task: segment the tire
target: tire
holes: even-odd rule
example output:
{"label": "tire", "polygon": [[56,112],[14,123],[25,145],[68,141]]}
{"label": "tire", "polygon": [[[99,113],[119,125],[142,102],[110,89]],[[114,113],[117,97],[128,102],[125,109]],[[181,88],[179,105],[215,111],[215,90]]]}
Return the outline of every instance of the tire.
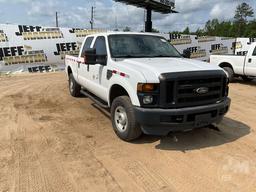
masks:
{"label": "tire", "polygon": [[131,141],[136,139],[140,137],[142,133],[142,131],[139,125],[136,121],[136,120],[132,104],[131,103],[130,98],[127,96],[122,96],[115,98],[111,106],[111,117],[113,128],[117,136],[121,139],[125,141]]}
{"label": "tire", "polygon": [[232,68],[228,67],[223,67],[223,69],[227,72],[229,77],[229,81],[232,82],[234,81],[234,72]]}
{"label": "tire", "polygon": [[69,88],[70,94],[74,97],[79,97],[81,94],[80,95],[81,87],[75,80],[72,73],[69,75]]}
{"label": "tire", "polygon": [[247,76],[242,76],[242,79],[246,82],[250,82],[254,79]]}

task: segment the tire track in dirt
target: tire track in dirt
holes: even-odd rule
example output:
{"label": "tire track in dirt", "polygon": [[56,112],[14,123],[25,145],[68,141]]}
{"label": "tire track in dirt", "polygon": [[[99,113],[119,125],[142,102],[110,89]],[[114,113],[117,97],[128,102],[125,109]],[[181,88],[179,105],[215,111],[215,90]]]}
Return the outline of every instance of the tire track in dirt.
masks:
{"label": "tire track in dirt", "polygon": [[123,180],[129,181],[129,183],[135,191],[156,192],[172,192],[176,189],[163,177],[158,172],[142,163],[138,155],[136,159],[136,154],[131,154],[117,147],[104,146],[95,150],[95,154],[100,160],[104,164],[109,167],[110,170],[117,175],[121,175]]}
{"label": "tire track in dirt", "polygon": [[[255,86],[249,86],[237,84],[231,84],[230,90],[233,101],[233,106],[228,116],[220,126],[221,132],[206,129],[185,133],[174,134],[169,137],[152,137],[144,136],[139,140],[133,143],[126,143],[121,141],[115,136],[109,119],[86,98],[72,98],[68,92],[64,73],[42,74],[12,77],[6,79],[1,77],[0,90],[0,123],[1,127],[0,142],[0,190],[9,192],[20,191],[42,192],[49,191],[90,191],[97,192],[114,191],[134,191],[138,192],[153,191],[171,192],[176,191],[235,191],[250,192],[255,190],[255,183],[244,187],[246,181],[236,182],[240,177],[236,177],[227,182],[220,180],[219,170],[223,171],[223,160],[229,167],[229,162],[224,160],[234,159],[238,156],[247,157],[240,162],[236,160],[232,168],[238,168],[241,172],[240,165],[248,165],[253,170],[251,164],[245,164],[249,161],[256,162],[256,143],[254,111]],[[237,174],[243,178],[256,179],[255,173],[249,171],[246,176]]]}
{"label": "tire track in dirt", "polygon": [[[15,191],[25,191],[23,192],[32,191],[74,191],[72,185],[69,181],[65,176],[66,175],[61,166],[56,159],[51,158],[55,156],[49,149],[46,153],[43,149],[47,150],[49,146],[45,146],[47,143],[43,137],[39,134],[33,134],[33,131],[26,130],[27,125],[33,125],[34,121],[27,116],[24,111],[19,111],[18,119],[17,124],[17,132],[13,134],[15,138],[14,138],[14,158],[16,162],[14,168],[14,172],[18,173],[15,180],[16,180],[15,185],[16,186]],[[34,125],[33,129],[38,129],[40,128]],[[30,135],[29,139],[27,135]]]}
{"label": "tire track in dirt", "polygon": [[[49,181],[43,185],[48,187],[49,191],[73,191],[71,185],[64,185],[68,180],[61,175],[68,175],[68,172],[64,173],[62,172],[63,168],[59,168],[56,163],[59,159],[64,158],[60,154],[57,160],[48,160],[57,152],[64,155],[66,157],[71,156],[74,160],[77,156],[76,163],[81,166],[78,167],[86,166],[86,169],[79,173],[85,177],[83,180],[85,184],[84,188],[89,190],[92,185],[96,190],[99,183],[104,183],[103,187],[101,186],[99,191],[105,190],[108,191],[123,191],[118,184],[112,176],[96,157],[94,157],[92,153],[87,154],[89,150],[85,152],[83,151],[77,151],[80,143],[72,143],[75,139],[79,138],[79,135],[69,132],[61,130],[61,126],[58,120],[55,124],[55,133],[58,139],[54,139],[59,143],[50,142],[51,145],[55,144],[54,147],[48,146],[51,150],[47,150],[47,147],[41,147],[49,142],[42,139],[49,138],[49,132],[44,132],[45,136],[42,136],[42,130],[41,133],[36,135],[41,137],[36,139],[38,147],[33,150],[43,154],[45,156],[40,155],[39,159],[40,165],[43,172],[38,177],[43,174],[43,175],[47,175],[47,180],[42,178],[41,178],[39,183],[43,183],[43,180]],[[36,120],[42,123],[42,125],[54,119],[50,116],[42,121],[42,117],[47,117],[44,113],[59,113],[63,111],[59,102],[52,101],[43,94],[41,99],[38,101],[32,101],[28,99],[27,103],[30,103],[30,107],[21,113],[27,115],[27,120],[32,122],[24,122],[24,116],[22,124],[36,124]],[[26,99],[23,99],[23,104],[15,102],[15,106],[19,109],[23,110],[26,105]],[[93,147],[93,143],[89,142],[88,141],[86,149],[89,149]],[[47,155],[42,151],[37,151],[44,149],[52,152]],[[54,190],[51,186],[62,186],[62,188]],[[37,118],[34,117],[38,111],[41,115],[42,113],[41,117]],[[87,156],[87,159],[81,158],[83,155]],[[30,175],[26,175],[23,177],[30,178]],[[40,129],[38,126],[33,129]],[[18,122],[19,126],[21,123],[19,120]],[[30,186],[35,186],[35,183]],[[28,192],[28,189],[24,190]],[[65,162],[62,163],[65,165]],[[30,115],[34,115],[31,117]],[[37,181],[34,182],[38,183]]]}

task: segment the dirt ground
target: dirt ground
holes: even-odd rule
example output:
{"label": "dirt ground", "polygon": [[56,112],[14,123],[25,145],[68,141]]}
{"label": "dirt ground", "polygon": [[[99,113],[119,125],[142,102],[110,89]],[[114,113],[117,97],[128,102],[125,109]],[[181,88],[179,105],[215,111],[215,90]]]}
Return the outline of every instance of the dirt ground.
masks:
{"label": "dirt ground", "polygon": [[220,131],[209,129],[200,129],[185,133],[175,133],[165,137],[145,136],[133,143],[126,143],[117,138],[112,129],[109,114],[99,108],[90,100],[86,98],[73,98],[69,95],[65,73],[54,73],[50,74],[25,75],[0,78],[0,192],[40,192],[53,191],[60,192],[85,191],[100,192],[109,191],[113,192],[118,191],[146,192],[201,191],[236,192],[245,191],[252,192],[256,190],[256,83],[245,84],[239,81],[231,85],[230,94],[232,101],[232,106],[231,110],[223,122],[219,125]]}

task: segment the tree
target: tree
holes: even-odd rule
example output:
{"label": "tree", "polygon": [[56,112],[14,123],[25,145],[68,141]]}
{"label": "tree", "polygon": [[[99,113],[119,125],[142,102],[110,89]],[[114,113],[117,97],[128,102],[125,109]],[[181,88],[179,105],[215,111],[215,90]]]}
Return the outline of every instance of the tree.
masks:
{"label": "tree", "polygon": [[158,30],[154,28],[152,28],[152,33],[159,33],[159,30]]}
{"label": "tree", "polygon": [[202,29],[198,28],[196,32],[195,31],[195,35],[200,36],[204,36],[205,35],[205,31]]}
{"label": "tree", "polygon": [[235,16],[234,15],[235,22],[240,23],[246,24],[248,22],[247,18],[249,17],[253,17],[254,15],[254,11],[252,7],[250,5],[246,3],[241,3],[243,4],[238,5],[236,9]]}
{"label": "tree", "polygon": [[128,32],[131,31],[131,28],[127,26],[123,29],[124,32]]}
{"label": "tree", "polygon": [[184,31],[181,33],[186,34],[190,34],[190,31],[189,27],[186,27]]}
{"label": "tree", "polygon": [[254,19],[254,20],[249,22],[245,30],[244,36],[254,38],[256,37],[256,19]]}
{"label": "tree", "polygon": [[220,24],[218,19],[215,19],[207,21],[207,22],[205,26],[205,31],[207,35],[212,36],[216,35],[218,32],[219,26]]}
{"label": "tree", "polygon": [[254,16],[254,12],[252,7],[246,3],[243,3],[237,6],[234,18],[234,24],[237,26],[235,27],[237,30],[237,37],[241,37],[244,36],[245,30],[246,25],[248,22],[247,18],[249,17],[253,17]]}
{"label": "tree", "polygon": [[[194,34],[198,36],[212,36],[233,37],[256,37],[256,18],[253,20],[248,18],[255,16],[254,15],[254,11],[252,7],[246,3],[241,3],[243,4],[238,5],[236,11],[235,10],[234,20],[232,21],[219,21],[218,19],[214,19],[207,21],[203,29],[199,28],[198,28],[196,32],[190,32],[189,27],[186,28],[182,33],[190,34]],[[176,34],[180,34],[180,32],[175,32]]]}

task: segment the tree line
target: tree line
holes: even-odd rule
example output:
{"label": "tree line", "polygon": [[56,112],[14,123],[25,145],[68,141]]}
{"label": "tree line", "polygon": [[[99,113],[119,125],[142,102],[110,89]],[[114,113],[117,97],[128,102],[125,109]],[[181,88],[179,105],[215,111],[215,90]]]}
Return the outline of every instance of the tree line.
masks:
{"label": "tree line", "polygon": [[202,36],[212,36],[233,37],[250,37],[255,38],[256,36],[256,19],[249,19],[254,17],[254,11],[252,7],[248,4],[247,3],[243,3],[239,5],[238,5],[236,9],[234,17],[232,21],[221,21],[217,19],[213,19],[206,22],[204,28],[198,28],[196,32],[191,32],[188,26],[183,32],[175,31],[171,33],[188,34]]}

